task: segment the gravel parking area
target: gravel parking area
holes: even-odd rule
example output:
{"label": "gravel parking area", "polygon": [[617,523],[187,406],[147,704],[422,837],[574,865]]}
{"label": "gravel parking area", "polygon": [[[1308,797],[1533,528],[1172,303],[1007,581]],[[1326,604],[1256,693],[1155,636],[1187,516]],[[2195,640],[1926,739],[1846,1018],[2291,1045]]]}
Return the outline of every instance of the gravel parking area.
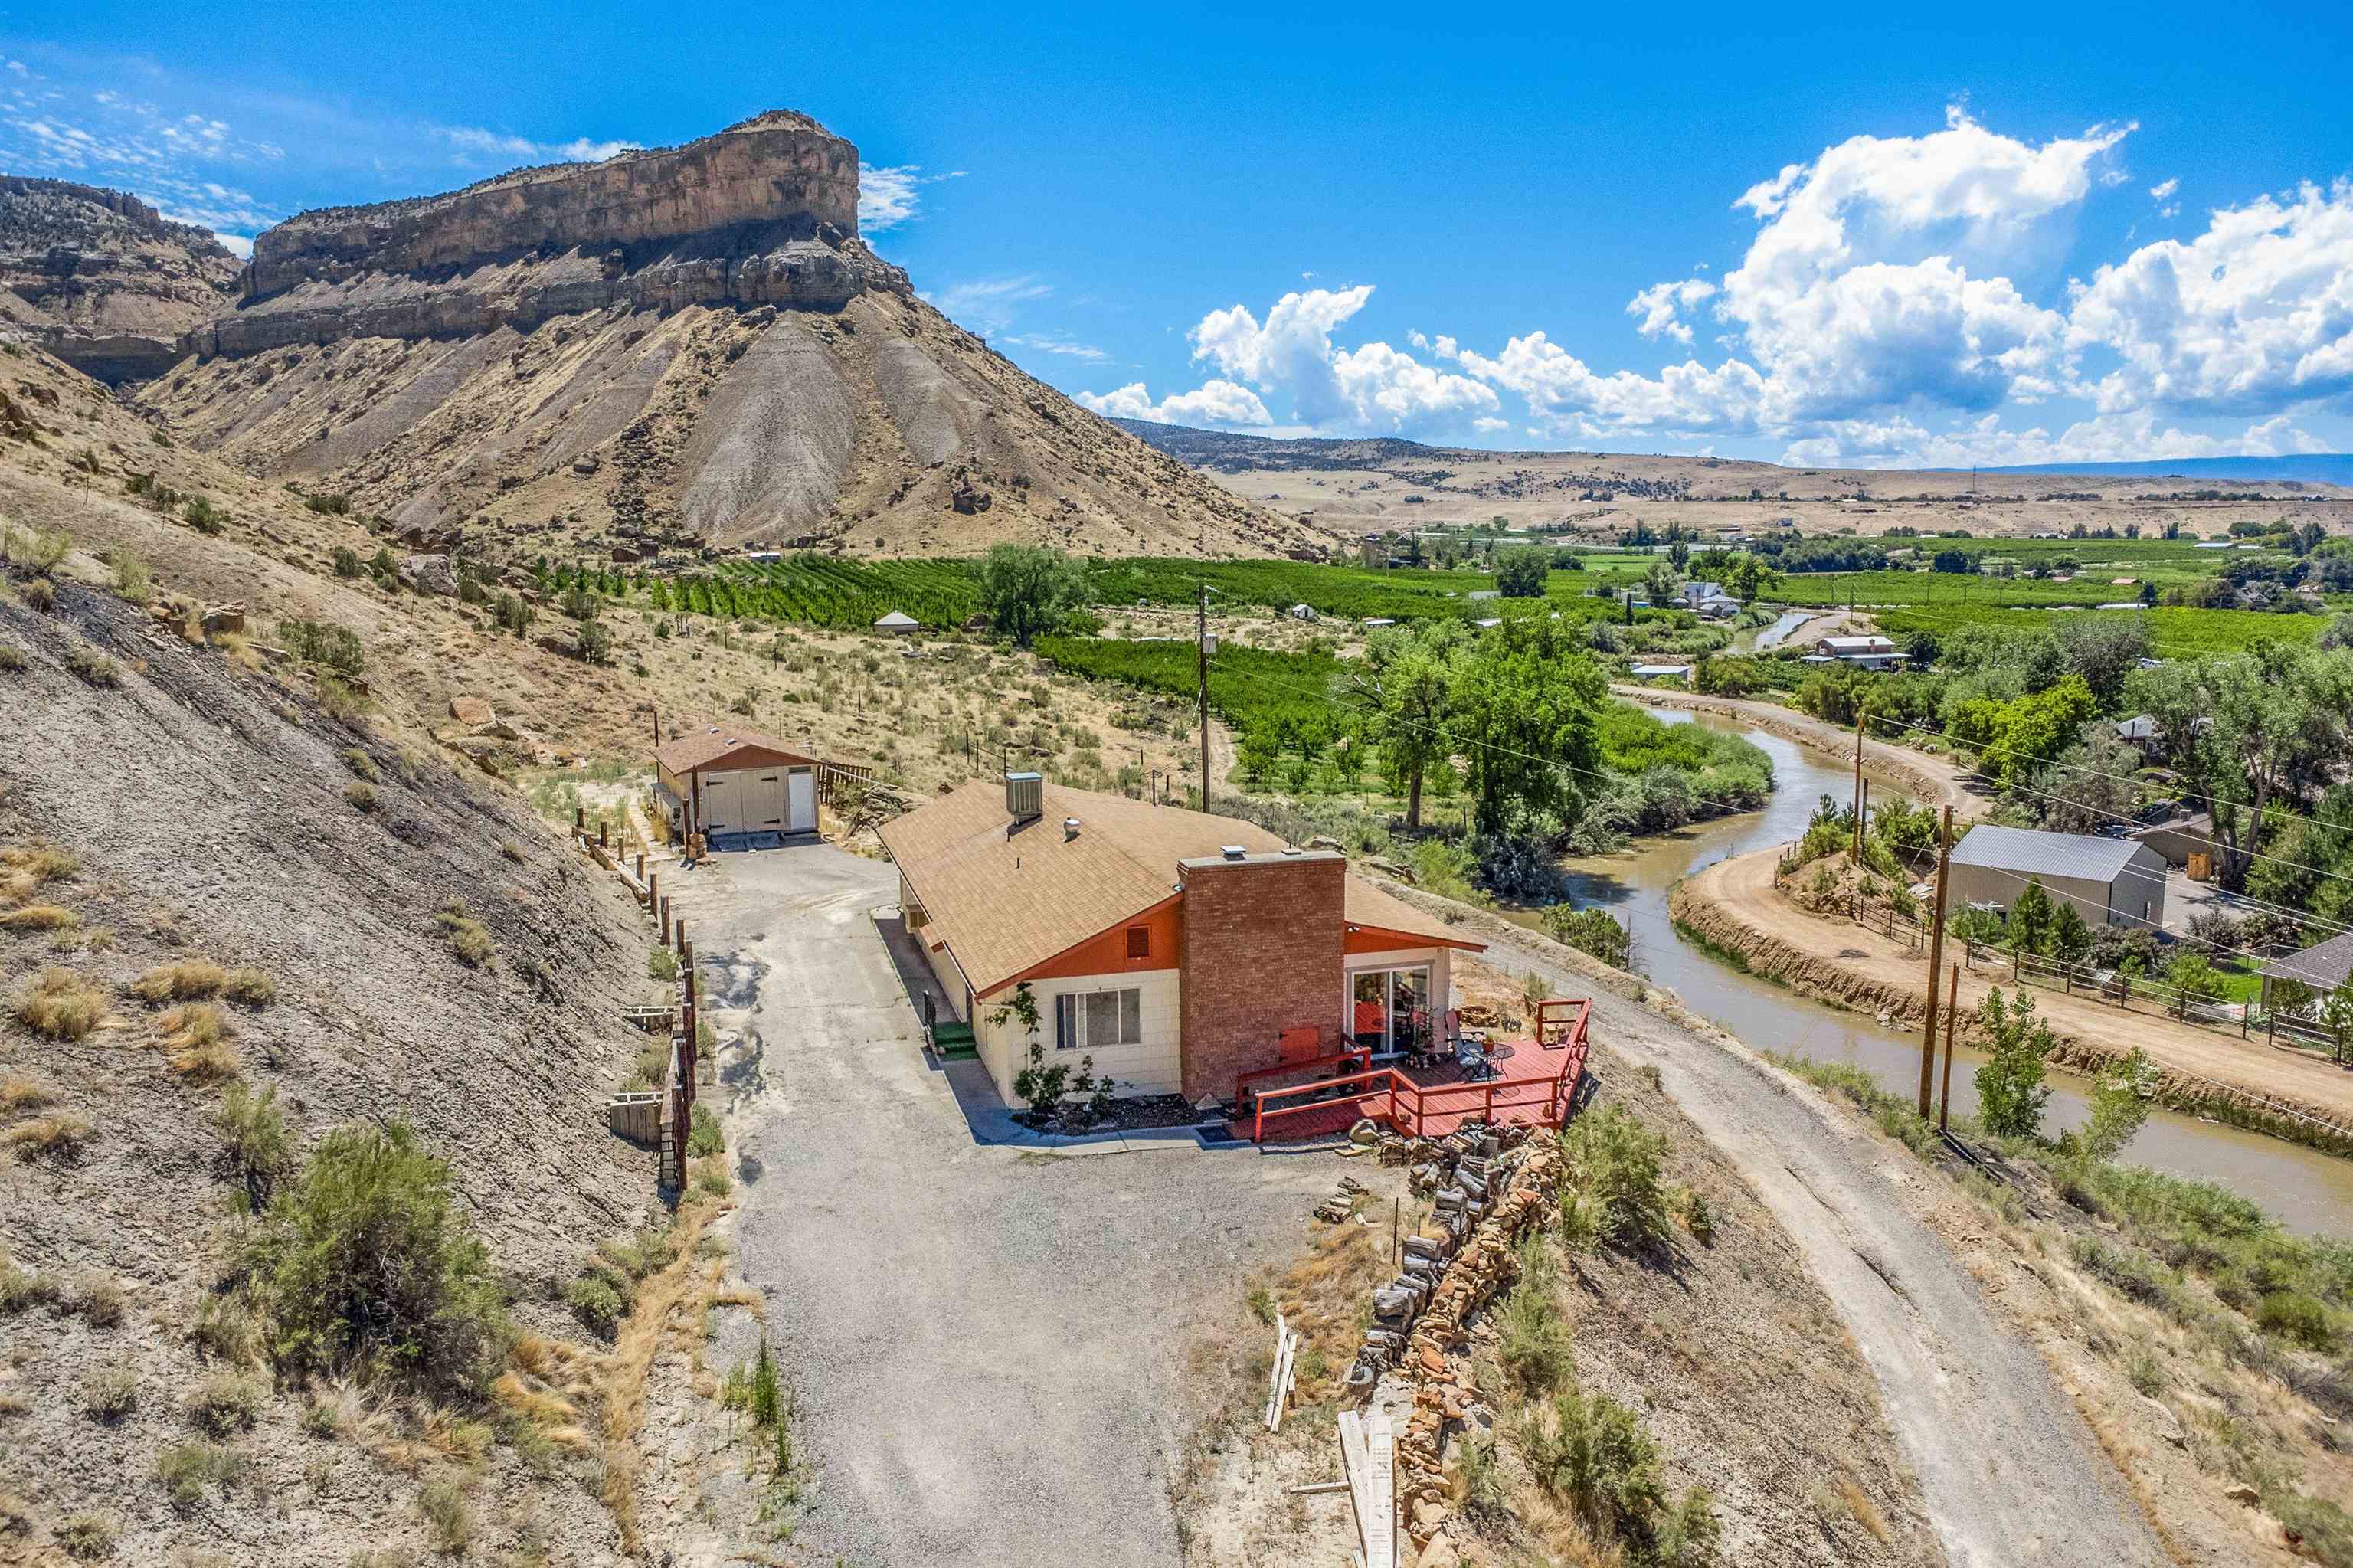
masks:
{"label": "gravel parking area", "polygon": [[1166,1480],[1184,1421],[1179,1361],[1206,1302],[1230,1303],[1250,1270],[1298,1246],[1309,1211],[1339,1174],[1331,1158],[1133,1139],[1058,1150],[983,1145],[920,1043],[920,1029],[871,916],[897,897],[891,867],[813,843],[719,861],[662,880],[690,923],[715,1025],[729,1141],[740,1162],[739,1271],[766,1296],[770,1323],[791,1372],[801,1444],[814,1465],[813,1498],[791,1549],[802,1561],[902,1565],[1179,1562]]}

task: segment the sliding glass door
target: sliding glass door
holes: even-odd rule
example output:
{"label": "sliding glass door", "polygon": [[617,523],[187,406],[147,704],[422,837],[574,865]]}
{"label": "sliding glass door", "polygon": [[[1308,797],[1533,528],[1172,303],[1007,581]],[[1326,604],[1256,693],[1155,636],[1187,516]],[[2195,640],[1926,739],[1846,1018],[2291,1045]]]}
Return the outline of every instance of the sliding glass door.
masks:
{"label": "sliding glass door", "polygon": [[1390,969],[1359,970],[1351,975],[1346,1031],[1353,1044],[1381,1054],[1426,1050],[1433,1031],[1430,1011],[1431,970],[1427,965]]}

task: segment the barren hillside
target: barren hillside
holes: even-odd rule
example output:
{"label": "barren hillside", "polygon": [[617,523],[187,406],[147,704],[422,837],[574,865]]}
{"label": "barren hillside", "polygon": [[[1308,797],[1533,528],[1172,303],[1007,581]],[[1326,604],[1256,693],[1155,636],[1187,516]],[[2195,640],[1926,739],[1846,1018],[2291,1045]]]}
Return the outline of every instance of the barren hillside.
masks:
{"label": "barren hillside", "polygon": [[620,548],[628,558],[670,551],[811,545],[872,554],[969,554],[1008,538],[1114,554],[1277,554],[1308,537],[1296,523],[1250,505],[1036,381],[938,313],[856,236],[857,150],[803,116],[772,112],[684,146],[506,175],[447,196],[303,214],[260,236],[236,305],[187,334],[185,359],[138,394],[173,432],[255,474],[349,494],[357,508],[437,534],[531,535],[551,547]]}
{"label": "barren hillside", "polygon": [[443,1481],[494,1522],[491,1539],[554,1541],[566,1561],[611,1561],[613,1521],[554,1497],[574,1463],[462,1399],[452,1409],[282,1372],[274,1389],[255,1362],[256,1334],[229,1295],[248,1224],[231,1214],[256,1169],[221,1116],[234,1094],[273,1095],[298,1157],[339,1126],[404,1120],[450,1170],[455,1194],[529,1331],[573,1337],[563,1287],[601,1241],[633,1233],[657,1213],[651,1157],[607,1133],[601,1106],[644,1043],[617,1014],[640,997],[647,938],[625,895],[568,855],[515,804],[322,706],[311,675],[246,671],[227,649],[189,641],[111,594],[63,581],[47,611],[20,560],[0,617],[15,738],[0,768],[0,852],[10,866],[0,926],[9,1012],[0,1024],[6,1152],[0,1160],[0,1301],[15,1352],[0,1376],[6,1425],[0,1489],[30,1538],[73,1544],[102,1528],[127,1562],[164,1562],[175,1544],[216,1540],[255,1562],[343,1561],[356,1550],[427,1540],[420,1499]]}

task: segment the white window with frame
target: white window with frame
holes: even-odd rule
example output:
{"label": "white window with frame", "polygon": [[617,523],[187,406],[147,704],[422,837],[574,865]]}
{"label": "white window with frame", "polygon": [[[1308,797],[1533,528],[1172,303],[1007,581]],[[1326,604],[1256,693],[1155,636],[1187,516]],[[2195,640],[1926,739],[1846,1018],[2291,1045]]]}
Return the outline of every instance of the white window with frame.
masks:
{"label": "white window with frame", "polygon": [[1059,1050],[1097,1050],[1142,1044],[1141,988],[1127,988],[1061,994],[1056,998],[1055,1047]]}

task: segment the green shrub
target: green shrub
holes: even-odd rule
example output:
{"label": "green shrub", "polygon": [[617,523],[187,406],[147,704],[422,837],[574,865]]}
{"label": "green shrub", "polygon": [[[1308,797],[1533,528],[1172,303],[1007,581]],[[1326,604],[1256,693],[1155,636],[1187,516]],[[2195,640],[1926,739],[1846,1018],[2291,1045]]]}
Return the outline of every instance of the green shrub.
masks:
{"label": "green shrub", "polygon": [[609,1275],[599,1272],[576,1277],[566,1287],[566,1302],[577,1319],[594,1332],[610,1336],[628,1308],[619,1286]]}
{"label": "green shrub", "polygon": [[196,532],[208,536],[216,535],[222,532],[228,520],[227,514],[200,493],[188,498],[183,508],[183,517]]}
{"label": "green shrub", "polygon": [[670,948],[658,946],[650,950],[648,966],[649,978],[659,982],[670,983],[679,980],[680,967],[676,954]]}
{"label": "green shrub", "polygon": [[1523,1284],[1506,1298],[1501,1316],[1499,1359],[1507,1376],[1518,1389],[1543,1394],[1568,1381],[1573,1373],[1572,1335],[1567,1322],[1546,1292]]}
{"label": "green shrub", "polygon": [[364,570],[364,563],[355,551],[346,546],[338,546],[333,554],[333,571],[336,577],[348,579],[359,577]]}
{"label": "green shrub", "polygon": [[77,1561],[100,1561],[114,1555],[117,1546],[117,1532],[111,1521],[93,1514],[81,1514],[68,1518],[56,1527],[55,1535],[58,1545]]}
{"label": "green shrub", "polygon": [[206,1486],[230,1487],[243,1474],[245,1456],[234,1449],[204,1442],[173,1446],[159,1454],[154,1469],[174,1509],[185,1512],[201,1503]]}
{"label": "green shrub", "polygon": [[479,920],[471,916],[463,902],[452,900],[442,905],[436,913],[436,925],[455,955],[469,967],[481,968],[494,958],[495,946],[488,928]]}
{"label": "green shrub", "polygon": [[2316,1351],[2331,1349],[2337,1337],[2326,1305],[2309,1295],[2292,1290],[2276,1290],[2262,1296],[2253,1317],[2259,1329]]}
{"label": "green shrub", "polygon": [[123,1418],[137,1406],[138,1386],[132,1367],[128,1361],[119,1360],[94,1365],[84,1372],[80,1386],[80,1403],[84,1413],[93,1419],[111,1423]]}
{"label": "green shrub", "polygon": [[366,782],[355,779],[345,788],[344,798],[351,806],[364,813],[372,813],[377,809],[378,798],[375,789]]}
{"label": "green shrub", "polygon": [[1568,1234],[1583,1231],[1599,1244],[1626,1246],[1665,1240],[1672,1232],[1661,1172],[1666,1141],[1662,1135],[1651,1131],[1621,1106],[1609,1105],[1579,1117],[1559,1135],[1567,1160],[1563,1196],[1564,1211],[1576,1210]]}
{"label": "green shrub", "polygon": [[433,1389],[467,1390],[476,1387],[508,1332],[504,1301],[484,1248],[471,1235],[453,1197],[448,1164],[424,1150],[405,1123],[347,1127],[329,1134],[293,1181],[277,1190],[245,1248],[244,1261],[270,1325],[270,1346],[279,1361],[299,1372],[337,1370],[354,1363]]}
{"label": "green shrub", "polygon": [[302,619],[290,619],[279,622],[280,641],[298,659],[344,677],[358,677],[365,665],[364,651],[356,633],[347,627]]}
{"label": "green shrub", "polygon": [[216,1371],[200,1380],[185,1397],[185,1408],[191,1423],[213,1436],[222,1436],[252,1427],[267,1393],[259,1380],[249,1374],[226,1368]]}
{"label": "green shrub", "polygon": [[419,1505],[438,1551],[453,1555],[463,1552],[472,1537],[473,1527],[471,1512],[463,1492],[451,1480],[438,1480],[427,1483],[420,1491]]}
{"label": "green shrub", "polygon": [[342,752],[342,758],[348,769],[364,781],[373,783],[380,780],[380,771],[371,758],[364,751],[355,747]]}
{"label": "green shrub", "polygon": [[291,1148],[283,1116],[275,1102],[275,1085],[256,1095],[239,1081],[227,1085],[213,1122],[223,1141],[221,1162],[241,1188],[240,1205],[248,1213],[259,1213],[268,1207],[278,1179],[291,1162]]}
{"label": "green shrub", "polygon": [[1543,918],[1546,934],[1555,940],[1577,948],[1614,968],[1626,969],[1630,958],[1630,938],[1626,928],[1604,908],[1594,906],[1577,910],[1558,904],[1545,909]]}
{"label": "green shrub", "polygon": [[688,1152],[691,1157],[699,1158],[723,1153],[724,1148],[723,1138],[718,1118],[704,1105],[697,1102],[691,1112]]}

